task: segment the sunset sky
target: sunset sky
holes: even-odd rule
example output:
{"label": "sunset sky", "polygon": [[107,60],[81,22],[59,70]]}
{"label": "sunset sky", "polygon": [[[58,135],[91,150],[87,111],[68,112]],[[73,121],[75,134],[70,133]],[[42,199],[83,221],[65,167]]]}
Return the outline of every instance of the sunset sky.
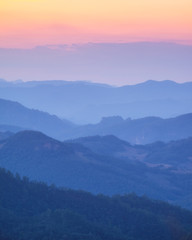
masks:
{"label": "sunset sky", "polygon": [[0,78],[10,81],[21,79],[25,81],[34,80],[46,80],[57,79],[73,81],[82,80],[120,85],[137,83],[152,79],[160,81],[168,79],[180,82],[191,81],[192,71],[191,65],[192,59],[192,0],[77,0],[0,0]]}
{"label": "sunset sky", "polygon": [[128,0],[71,0],[69,1],[63,0],[0,0],[0,48],[30,48],[39,45],[73,43],[102,42],[116,42],[153,41],[158,41],[173,42],[185,44],[192,44],[192,0],[136,0],[132,1]]}

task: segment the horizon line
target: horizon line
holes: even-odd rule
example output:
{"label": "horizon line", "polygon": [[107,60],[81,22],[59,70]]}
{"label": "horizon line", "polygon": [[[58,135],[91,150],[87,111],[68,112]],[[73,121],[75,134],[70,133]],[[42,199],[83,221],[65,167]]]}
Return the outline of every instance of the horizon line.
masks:
{"label": "horizon line", "polygon": [[0,83],[4,82],[9,83],[20,84],[24,83],[46,82],[66,82],[66,84],[75,83],[85,83],[90,84],[103,85],[113,87],[117,87],[132,86],[146,83],[151,82],[167,82],[179,84],[183,84],[192,83],[192,79],[191,81],[182,82],[180,82],[173,80],[168,79],[160,80],[150,79],[141,81],[134,84],[129,84],[117,85],[99,82],[88,80],[72,80],[56,79],[52,79],[36,80],[38,79],[30,80],[17,79],[15,80],[7,80],[3,78],[0,78]]}
{"label": "horizon line", "polygon": [[89,42],[91,41],[86,42],[82,42],[64,43],[53,44],[37,45],[32,46],[24,47],[26,46],[20,47],[4,47],[0,46],[0,49],[20,49],[25,50],[37,49],[43,47],[45,47],[53,50],[60,49],[59,47],[64,47],[64,46],[68,47],[79,46],[89,45],[93,44],[97,45],[104,44],[109,45],[116,44],[120,45],[131,44],[142,44],[140,43],[147,44],[168,44],[175,45],[188,46],[192,46],[192,42],[186,43],[188,42],[182,41],[176,41],[172,40],[174,41],[130,41],[120,42],[122,41],[112,42],[105,41],[97,42]]}

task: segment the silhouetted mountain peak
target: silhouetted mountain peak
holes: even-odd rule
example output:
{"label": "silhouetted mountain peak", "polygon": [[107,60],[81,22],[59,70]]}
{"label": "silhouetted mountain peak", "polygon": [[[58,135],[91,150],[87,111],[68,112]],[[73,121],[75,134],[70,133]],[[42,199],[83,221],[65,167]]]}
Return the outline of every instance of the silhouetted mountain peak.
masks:
{"label": "silhouetted mountain peak", "polygon": [[44,134],[42,132],[29,130],[25,130],[15,134],[12,138],[13,139],[20,140],[24,139],[23,140],[27,139],[28,140],[43,141],[49,139],[54,140],[52,141],[57,141],[53,139],[49,137],[48,137]]}
{"label": "silhouetted mountain peak", "polygon": [[188,120],[186,119],[191,120],[192,120],[192,113],[186,113],[188,114],[184,114],[177,117],[178,119],[183,120]]}
{"label": "silhouetted mountain peak", "polygon": [[148,80],[142,83],[139,84],[144,85],[166,85],[164,84],[169,85],[175,85],[179,84],[174,81],[170,80],[157,81],[155,80]]}
{"label": "silhouetted mountain peak", "polygon": [[127,142],[125,141],[120,139],[114,135],[104,135],[106,136],[94,135],[96,136],[81,137],[74,140],[74,141],[85,142],[95,142],[102,143],[107,142],[105,143],[109,143],[113,144],[111,143],[119,144],[119,143],[128,145],[132,146]]}
{"label": "silhouetted mountain peak", "polygon": [[0,105],[1,109],[6,109],[7,107],[11,108],[9,107],[16,108],[23,108],[25,107],[21,104],[17,102],[13,101],[0,98]]}
{"label": "silhouetted mountain peak", "polygon": [[8,139],[7,143],[5,143],[5,145],[8,144],[10,148],[10,145],[16,148],[25,148],[37,150],[58,150],[63,145],[60,142],[47,136],[40,132],[36,131],[33,131],[28,130],[24,131],[17,133]]}

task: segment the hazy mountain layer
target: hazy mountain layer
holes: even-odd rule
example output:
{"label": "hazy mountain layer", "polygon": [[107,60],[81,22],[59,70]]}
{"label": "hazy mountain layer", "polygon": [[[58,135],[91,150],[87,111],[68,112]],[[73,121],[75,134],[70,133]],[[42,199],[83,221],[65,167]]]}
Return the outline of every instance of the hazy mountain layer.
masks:
{"label": "hazy mountain layer", "polygon": [[122,119],[121,117],[117,117],[103,118],[101,122],[97,124],[92,124],[76,127],[74,130],[73,128],[67,137],[67,135],[64,137],[71,138],[76,138],[85,136],[102,135],[102,136],[107,135],[114,135],[122,139],[134,144],[144,144],[151,143],[157,141],[163,141],[167,142],[172,140],[176,140],[192,136],[192,114],[190,113],[173,118],[165,119],[160,118],[156,117],[149,117],[138,119],[133,120],[129,119]]}
{"label": "hazy mountain layer", "polygon": [[124,118],[140,118],[148,116],[156,116],[168,118],[187,113],[192,111],[192,98],[191,94],[192,90],[192,82],[180,84],[170,81],[164,81],[160,82],[154,81],[148,81],[140,84],[117,87],[101,84],[96,84],[85,82],[48,81],[36,82],[8,82],[0,81],[0,97],[3,98],[19,102],[27,107],[40,110],[45,111],[63,118],[69,119],[77,123],[95,123],[100,121],[102,117],[118,115]]}
{"label": "hazy mountain layer", "polygon": [[3,130],[8,131],[17,132],[18,130],[25,129],[29,129],[36,130],[44,132],[44,133],[57,138],[65,136],[65,133],[68,129],[73,127],[72,123],[66,120],[62,120],[55,116],[41,111],[30,109],[27,108],[20,104],[16,102],[0,99],[0,130],[3,131]]}
{"label": "hazy mountain layer", "polygon": [[16,102],[0,99],[0,131],[3,132],[7,131],[16,132],[23,129],[37,130],[57,139],[62,140],[70,139],[87,136],[100,135],[114,135],[133,144],[145,144],[157,141],[168,141],[186,138],[192,136],[192,114],[186,114],[174,118],[164,119],[156,117],[148,117],[134,120],[121,118],[117,116],[115,117],[103,118],[101,122],[97,124],[80,125],[76,125],[66,120],[62,120],[57,117],[41,111],[29,109]]}

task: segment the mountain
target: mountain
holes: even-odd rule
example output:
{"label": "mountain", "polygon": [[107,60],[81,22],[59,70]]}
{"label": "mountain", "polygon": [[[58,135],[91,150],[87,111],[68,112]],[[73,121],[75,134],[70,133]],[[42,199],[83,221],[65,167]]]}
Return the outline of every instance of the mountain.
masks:
{"label": "mountain", "polygon": [[[89,145],[90,149],[78,142],[65,142],[63,143],[48,137],[39,132],[25,131],[16,134],[0,142],[0,166],[9,170],[14,173],[18,173],[22,176],[26,176],[33,180],[39,181],[43,181],[47,183],[68,188],[85,190],[94,193],[101,193],[109,195],[118,194],[122,194],[134,192],[140,195],[144,194],[155,199],[165,200],[188,208],[192,208],[190,201],[191,197],[191,189],[192,185],[191,176],[191,171],[180,171],[179,164],[167,167],[166,163],[159,162],[151,163],[153,148],[150,146],[132,146],[124,142],[113,137],[103,140],[107,143],[105,148],[99,153],[99,149],[101,149],[102,144],[97,144],[95,150]],[[117,146],[116,150],[111,143],[112,142]],[[151,157],[147,161],[147,155]],[[120,141],[119,146],[116,143]],[[114,148],[113,152],[110,148]]]}
{"label": "mountain", "polygon": [[58,240],[117,240],[162,240],[178,240],[183,239],[190,240],[192,236],[192,212],[170,205],[167,203],[148,199],[147,197],[138,197],[134,194],[109,197],[102,195],[95,196],[86,192],[60,189],[40,183],[30,182],[25,176],[22,180],[17,174],[15,178],[10,172],[6,172],[4,169],[0,169],[0,239],[5,240],[16,240],[20,239],[25,240],[51,239]]}
{"label": "mountain", "polygon": [[[96,193],[100,193],[100,192],[109,194],[118,193],[120,188],[122,193],[127,192],[128,188],[125,184],[126,178],[127,173],[132,172],[133,176],[140,172],[142,168],[145,168],[144,164],[120,162],[113,158],[99,155],[86,148],[81,145],[72,143],[63,143],[48,137],[39,132],[25,131],[16,134],[8,139],[1,142],[0,153],[0,166],[6,168],[15,173],[17,172],[23,176],[27,176],[34,180],[44,181],[50,184],[54,183],[59,186],[70,187],[70,188],[87,190]],[[141,165],[140,168],[137,169],[137,165]],[[134,181],[131,185],[135,185]]]}
{"label": "mountain", "polygon": [[145,146],[147,150],[149,153],[146,158],[147,162],[153,164],[163,164],[168,166],[166,167],[170,167],[174,168],[174,171],[187,172],[192,173],[192,137],[189,137],[191,138],[174,141],[172,141],[168,143],[159,142],[151,144]]}
{"label": "mountain", "polygon": [[41,111],[45,111],[63,118],[69,119],[79,124],[96,123],[100,121],[102,117],[106,117],[119,115],[124,118],[141,118],[149,116],[156,116],[166,118],[175,117],[175,116],[192,112],[192,98],[191,94],[192,90],[192,82],[180,84],[172,81],[167,80],[159,82],[150,80],[146,82],[134,85],[126,85],[121,87],[117,87],[104,84],[97,84],[81,81],[71,82],[54,80],[52,81],[10,82],[0,81],[0,97],[6,99],[19,102],[28,108],[37,109]]}
{"label": "mountain", "polygon": [[11,101],[2,99],[0,99],[0,130],[11,131],[16,132],[22,129],[29,129],[41,131],[47,134],[56,138],[60,138],[60,133],[62,137],[63,137],[69,128],[73,128],[74,125],[70,122],[66,120],[62,120],[55,116],[47,113],[43,112],[37,110],[29,109],[20,104],[16,102]]}
{"label": "mountain", "polygon": [[149,117],[138,119],[124,119],[118,116],[111,117],[107,118],[103,118],[101,122],[97,124],[90,124],[77,127],[70,132],[69,130],[69,135],[66,135],[66,139],[69,138],[75,138],[88,136],[101,135],[101,136],[108,135],[114,135],[121,139],[129,142],[133,144],[144,144],[151,143],[157,141],[163,141],[167,142],[172,140],[176,140],[186,138],[192,136],[192,113],[182,115],[172,118],[164,119],[156,117]]}
{"label": "mountain", "polygon": [[148,152],[145,148],[144,146],[133,146],[129,143],[125,141],[120,139],[113,135],[99,136],[100,135],[96,136],[84,137],[71,140],[66,140],[66,142],[77,143],[78,143],[90,149],[97,154],[109,156],[111,157],[124,158],[131,160],[131,159],[136,160],[143,159],[143,158]]}
{"label": "mountain", "polygon": [[146,144],[158,141],[162,141],[166,142],[186,138],[192,136],[192,113],[187,114],[172,118],[164,119],[157,117],[149,117],[138,119],[123,119],[121,116],[105,117],[97,124],[77,125],[67,120],[61,119],[56,116],[37,110],[29,109],[16,102],[0,99],[0,131],[4,132],[8,131],[12,132],[16,132],[27,129],[40,131],[50,136],[59,140],[73,139],[81,137],[99,135],[103,136],[106,135],[114,135],[121,139],[129,142],[133,144]]}
{"label": "mountain", "polygon": [[96,136],[80,138],[66,141],[66,142],[80,144],[92,150],[94,153],[113,157],[135,161],[139,161],[145,163],[150,166],[159,166],[167,168],[175,172],[192,173],[192,137],[185,139],[175,141],[171,141],[167,143],[161,142],[156,142],[151,144],[143,145],[133,145],[116,137],[112,135],[106,136]]}

